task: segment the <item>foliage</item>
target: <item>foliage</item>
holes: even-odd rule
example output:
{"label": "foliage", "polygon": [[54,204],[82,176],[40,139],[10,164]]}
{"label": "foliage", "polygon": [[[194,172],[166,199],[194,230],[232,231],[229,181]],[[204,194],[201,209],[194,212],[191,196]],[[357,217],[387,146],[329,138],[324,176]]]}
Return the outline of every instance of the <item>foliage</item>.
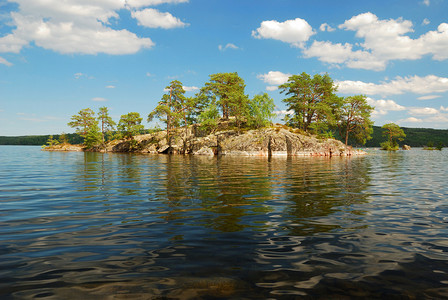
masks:
{"label": "foliage", "polygon": [[59,137],[58,139],[60,144],[67,144],[69,143],[67,135],[64,133],[62,133]]}
{"label": "foliage", "polygon": [[380,144],[381,148],[381,150],[394,151],[399,150],[399,146],[397,142],[396,141],[390,142],[391,141],[386,141]]}
{"label": "foliage", "polygon": [[156,107],[148,116],[147,122],[150,122],[156,117],[162,121],[166,124],[167,135],[169,136],[172,129],[178,127],[182,119],[186,125],[187,121],[187,116],[189,112],[190,103],[185,96],[185,91],[180,81],[174,80],[164,89],[168,91],[168,93],[163,95],[161,100]]}
{"label": "foliage", "polygon": [[365,144],[367,140],[371,139],[371,135],[373,131],[373,123],[370,118],[374,108],[368,105],[366,96],[362,95],[357,95],[343,98],[342,105],[337,114],[337,124],[341,138],[344,137],[346,146],[348,145],[348,141],[350,136],[357,142],[361,144]]}
{"label": "foliage", "polygon": [[103,145],[106,139],[106,135],[110,135],[111,132],[115,130],[116,123],[115,123],[109,115],[109,112],[107,107],[100,107],[99,109],[98,116],[98,120],[101,126],[101,138]]}
{"label": "foliage", "polygon": [[99,129],[98,125],[93,125],[95,126],[91,126],[85,137],[84,144],[87,149],[90,149],[98,146],[101,145],[103,136]]}
{"label": "foliage", "polygon": [[392,123],[389,123],[382,126],[383,132],[383,136],[388,138],[387,143],[382,143],[380,147],[384,150],[398,150],[399,146],[398,145],[398,141],[402,141],[405,136],[406,138],[406,136],[403,130],[396,124]]}
{"label": "foliage", "polygon": [[292,75],[285,84],[279,86],[280,92],[290,96],[282,101],[286,103],[288,111],[293,111],[294,115],[286,119],[289,125],[307,131],[312,131],[316,133],[325,131],[336,122],[335,113],[340,105],[340,98],[335,95],[337,89],[332,80],[328,74],[322,75],[317,74],[312,77],[304,72],[299,75]]}
{"label": "foliage", "polygon": [[117,127],[120,132],[122,133],[123,137],[129,139],[133,140],[134,136],[139,134],[142,129],[143,131],[144,127],[145,126],[141,125],[142,119],[139,113],[137,112],[131,112],[129,113],[121,116]]}
{"label": "foliage", "polygon": [[424,147],[424,150],[437,150],[441,151],[443,149],[443,145],[440,141],[437,146],[435,146],[433,141],[430,141],[426,144],[428,145]]}
{"label": "foliage", "polygon": [[46,146],[49,147],[56,145],[60,144],[59,143],[59,141],[58,140],[53,138],[53,135],[50,135],[47,141]]}
{"label": "foliage", "polygon": [[210,81],[206,83],[204,88],[201,91],[203,95],[206,95],[211,103],[216,104],[221,111],[224,119],[228,120],[230,116],[234,116],[239,127],[242,120],[247,114],[248,110],[248,96],[244,94],[245,86],[244,80],[237,75],[239,74],[235,72],[233,73],[219,73],[210,75]]}
{"label": "foliage", "polygon": [[256,95],[253,99],[249,100],[249,107],[248,122],[249,126],[257,128],[267,126],[271,124],[271,119],[276,115],[272,113],[275,107],[274,101],[267,93],[263,93],[265,94]]}
{"label": "foliage", "polygon": [[73,115],[71,118],[72,121],[68,123],[68,127],[69,126],[76,129],[76,133],[85,138],[88,132],[92,126],[97,126],[98,123],[96,118],[95,117],[95,113],[89,108],[85,108],[87,109],[82,109],[77,115]]}
{"label": "foliage", "polygon": [[201,125],[201,128],[205,129],[208,132],[213,132],[217,129],[218,125],[219,117],[219,113],[218,109],[216,105],[212,103],[200,114],[198,119]]}

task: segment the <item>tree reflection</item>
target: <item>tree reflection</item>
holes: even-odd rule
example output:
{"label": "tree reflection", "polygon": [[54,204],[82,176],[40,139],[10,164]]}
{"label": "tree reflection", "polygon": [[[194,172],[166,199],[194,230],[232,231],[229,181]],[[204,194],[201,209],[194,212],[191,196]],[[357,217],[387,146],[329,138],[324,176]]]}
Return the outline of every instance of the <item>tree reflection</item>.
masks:
{"label": "tree reflection", "polygon": [[362,192],[367,189],[370,181],[369,172],[369,162],[361,157],[355,158],[338,158],[334,159],[322,158],[289,158],[284,165],[285,170],[282,189],[289,204],[284,207],[284,218],[289,220],[286,225],[292,235],[311,235],[316,233],[325,232],[345,226],[345,222],[329,217],[342,210],[352,210],[351,213],[358,215],[364,212],[350,209],[350,205],[362,203],[367,201],[367,193]]}

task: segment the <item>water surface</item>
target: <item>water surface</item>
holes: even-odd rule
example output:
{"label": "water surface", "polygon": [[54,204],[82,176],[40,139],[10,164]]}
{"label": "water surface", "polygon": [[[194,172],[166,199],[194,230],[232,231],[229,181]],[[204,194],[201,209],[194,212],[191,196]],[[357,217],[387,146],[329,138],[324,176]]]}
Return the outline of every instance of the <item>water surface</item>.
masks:
{"label": "water surface", "polygon": [[301,299],[360,298],[435,299],[448,298],[448,187],[446,183],[448,172],[448,151],[425,151],[418,149],[393,153],[372,150],[368,156],[347,158],[307,158],[207,157],[119,154],[42,152],[38,147],[1,146],[0,151],[0,299]]}

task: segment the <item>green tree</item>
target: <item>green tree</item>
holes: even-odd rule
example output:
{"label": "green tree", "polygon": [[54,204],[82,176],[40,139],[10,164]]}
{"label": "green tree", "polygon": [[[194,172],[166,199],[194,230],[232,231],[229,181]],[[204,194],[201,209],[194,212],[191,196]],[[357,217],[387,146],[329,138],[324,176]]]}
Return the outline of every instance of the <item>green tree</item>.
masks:
{"label": "green tree", "polygon": [[169,141],[170,131],[174,128],[179,126],[182,119],[187,123],[187,119],[188,112],[186,102],[185,91],[180,81],[175,80],[170,83],[171,84],[164,89],[168,92],[163,95],[161,100],[152,112],[148,116],[147,122],[150,122],[156,117],[166,124],[167,135]]}
{"label": "green tree", "polygon": [[85,138],[88,132],[92,126],[97,126],[98,123],[96,118],[95,117],[95,113],[89,108],[85,109],[82,109],[77,115],[73,115],[71,118],[72,121],[68,123],[68,127],[69,126],[76,129],[76,133]]}
{"label": "green tree", "polygon": [[84,144],[87,149],[90,149],[101,145],[102,143],[102,134],[99,127],[97,123],[96,124],[90,127],[85,137]]}
{"label": "green tree", "polygon": [[131,112],[129,113],[121,116],[117,127],[119,131],[121,131],[123,137],[128,139],[133,140],[134,136],[139,134],[142,129],[143,131],[144,127],[145,126],[141,125],[142,119],[139,113],[137,112]]}
{"label": "green tree", "polygon": [[345,139],[345,145],[348,145],[349,136],[352,136],[358,143],[365,144],[367,140],[371,139],[371,135],[373,132],[373,123],[370,118],[374,108],[372,106],[368,105],[366,96],[362,95],[355,95],[343,99],[343,103],[338,113],[337,119],[338,119],[337,125],[341,136]]}
{"label": "green tree", "polygon": [[50,135],[47,141],[46,146],[49,147],[56,145],[60,144],[59,143],[59,141],[53,138],[53,135]]}
{"label": "green tree", "polygon": [[239,74],[235,72],[233,73],[219,73],[210,75],[210,81],[206,83],[202,91],[205,94],[212,98],[210,102],[215,103],[221,109],[223,118],[227,120],[231,116],[235,116],[238,127],[243,117],[247,116],[248,108],[248,96],[244,94],[245,87],[244,80],[237,75]]}
{"label": "green tree", "polygon": [[59,137],[59,143],[62,144],[67,144],[69,143],[67,135],[63,132]]}
{"label": "green tree", "polygon": [[382,136],[387,137],[387,141],[381,143],[381,148],[384,150],[399,150],[398,141],[402,141],[406,136],[403,130],[396,124],[392,123],[389,123],[382,126],[383,131]]}
{"label": "green tree", "polygon": [[274,100],[266,93],[254,96],[254,98],[249,100],[249,110],[248,121],[249,125],[258,128],[270,125],[272,119],[275,115],[273,111],[275,107]]}
{"label": "green tree", "polygon": [[288,110],[293,111],[294,115],[287,119],[289,125],[307,131],[313,130],[316,134],[327,129],[329,125],[336,122],[335,113],[340,105],[340,98],[335,95],[337,88],[328,74],[323,75],[317,74],[312,77],[304,72],[299,75],[292,75],[285,84],[279,86],[280,92],[289,97],[283,100],[286,104]]}
{"label": "green tree", "polygon": [[216,105],[217,104],[212,103],[206,108],[205,108],[199,116],[198,119],[200,123],[201,128],[203,128],[207,131],[212,133],[216,130],[218,126],[219,116],[219,111]]}
{"label": "green tree", "polygon": [[105,142],[105,135],[115,130],[116,123],[113,121],[109,114],[108,108],[106,107],[101,107],[99,108],[98,117],[98,121],[100,122],[101,126],[101,138],[103,145]]}

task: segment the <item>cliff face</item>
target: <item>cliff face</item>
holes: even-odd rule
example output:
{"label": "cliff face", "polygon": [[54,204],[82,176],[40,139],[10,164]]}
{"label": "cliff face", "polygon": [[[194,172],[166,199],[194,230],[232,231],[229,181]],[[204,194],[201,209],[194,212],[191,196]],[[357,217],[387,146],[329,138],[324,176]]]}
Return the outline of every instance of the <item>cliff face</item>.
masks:
{"label": "cliff face", "polygon": [[364,152],[358,150],[354,150],[350,147],[346,148],[342,142],[332,139],[322,140],[315,137],[296,133],[291,129],[280,125],[269,128],[255,130],[251,130],[239,133],[235,130],[226,130],[203,136],[197,133],[194,127],[190,127],[185,132],[185,129],[179,129],[171,139],[171,143],[168,142],[165,130],[157,133],[137,136],[134,142],[130,141],[114,141],[108,145],[106,151],[111,152],[164,153],[175,153],[199,155],[222,155],[267,156],[289,155],[294,156],[343,156],[364,154]]}

